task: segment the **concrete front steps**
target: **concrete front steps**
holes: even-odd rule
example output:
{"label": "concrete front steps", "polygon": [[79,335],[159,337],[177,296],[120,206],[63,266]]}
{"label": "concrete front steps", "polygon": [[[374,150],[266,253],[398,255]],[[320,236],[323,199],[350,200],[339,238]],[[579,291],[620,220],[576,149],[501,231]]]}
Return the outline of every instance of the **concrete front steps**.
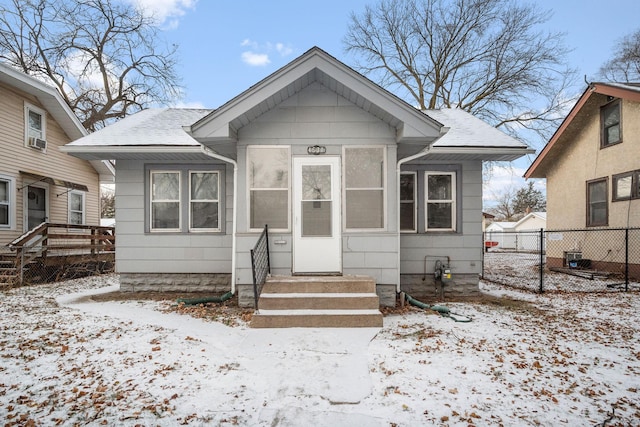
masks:
{"label": "concrete front steps", "polygon": [[273,276],[268,278],[264,285],[258,302],[259,310],[252,318],[250,326],[256,328],[315,327],[382,327],[383,319],[379,309],[379,301],[376,291],[376,285],[373,278],[365,276]]}

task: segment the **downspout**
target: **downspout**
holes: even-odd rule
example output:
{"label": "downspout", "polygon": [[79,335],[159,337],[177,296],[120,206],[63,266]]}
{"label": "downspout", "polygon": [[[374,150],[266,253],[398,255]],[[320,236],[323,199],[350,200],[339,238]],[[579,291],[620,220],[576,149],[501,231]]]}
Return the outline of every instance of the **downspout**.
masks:
{"label": "downspout", "polygon": [[[398,210],[396,215],[397,219],[397,263],[397,293],[401,293],[401,235],[400,224],[401,220],[400,215],[400,188],[401,168],[403,164],[425,156],[429,154],[432,144],[438,140],[436,139],[419,152],[413,155],[404,158],[397,161],[396,174],[397,184],[396,199],[396,205]],[[441,136],[448,132],[449,127],[441,127],[440,132]]]}
{"label": "downspout", "polygon": [[232,239],[231,282],[231,294],[235,294],[236,286],[236,248],[237,214],[237,182],[238,166],[236,160],[223,156],[203,145],[201,145],[201,152],[207,156],[229,163],[233,165],[233,192],[232,235]]}

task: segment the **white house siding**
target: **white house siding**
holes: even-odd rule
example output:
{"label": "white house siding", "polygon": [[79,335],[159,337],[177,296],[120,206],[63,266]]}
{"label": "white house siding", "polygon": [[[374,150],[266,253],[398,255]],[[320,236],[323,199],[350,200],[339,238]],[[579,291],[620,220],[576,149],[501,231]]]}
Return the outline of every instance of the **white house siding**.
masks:
{"label": "white house siding", "polygon": [[[385,123],[319,83],[313,83],[238,131],[238,162],[239,168],[238,193],[246,195],[246,146],[251,145],[276,145],[291,146],[291,156],[307,156],[306,148],[317,144],[327,148],[327,156],[342,156],[343,146],[356,145],[387,145],[387,158],[386,229],[378,232],[342,232],[343,274],[365,274],[373,276],[379,284],[396,284],[397,278],[396,191],[396,179],[395,175],[396,153],[395,130]],[[247,196],[238,199],[237,275],[236,280],[240,294],[252,280],[249,252],[260,234],[248,232],[248,209]],[[270,243],[272,272],[276,274],[291,274],[292,262],[292,236],[290,232],[270,232]]]}
{"label": "white house siding", "polygon": [[[145,161],[118,160],[116,164],[116,233],[118,240],[118,248],[116,252],[116,267],[121,276],[121,290],[160,290],[164,291],[177,289],[190,291],[203,290],[228,290],[230,286],[229,280],[231,265],[232,172],[232,168],[227,167],[225,173],[226,198],[225,229],[224,233],[145,233]],[[149,163],[160,164],[154,161]]]}
{"label": "white house siding", "polygon": [[[466,161],[461,163],[461,194],[456,198],[463,208],[457,211],[463,216],[457,222],[461,228],[454,233],[402,233],[401,238],[401,289],[413,296],[442,296],[442,290],[437,284],[434,278],[434,268],[437,260],[445,262],[449,256],[449,265],[452,275],[452,283],[444,286],[444,294],[472,294],[478,291],[478,284],[482,261],[482,165],[480,161]],[[421,164],[430,164],[427,160]],[[425,218],[418,218],[420,222]],[[433,163],[434,167],[439,164]]]}

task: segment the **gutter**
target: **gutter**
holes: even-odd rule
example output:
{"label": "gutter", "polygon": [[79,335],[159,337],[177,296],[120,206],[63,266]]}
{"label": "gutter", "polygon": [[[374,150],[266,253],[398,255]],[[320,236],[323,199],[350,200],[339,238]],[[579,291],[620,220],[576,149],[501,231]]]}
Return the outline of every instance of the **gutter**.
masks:
{"label": "gutter", "polygon": [[[404,158],[397,161],[396,171],[397,187],[396,196],[397,216],[397,232],[398,236],[397,243],[397,267],[398,271],[397,278],[397,285],[396,287],[397,293],[401,293],[401,235],[400,224],[401,220],[400,215],[400,187],[401,169],[402,165],[406,163],[428,155],[430,153],[432,145],[440,138],[438,138],[419,152],[413,155]],[[443,126],[440,131],[441,137],[448,132],[450,128]]]}
{"label": "gutter", "polygon": [[235,295],[236,287],[236,248],[237,214],[237,185],[238,166],[236,160],[223,156],[203,145],[201,145],[201,150],[204,155],[226,162],[233,165],[233,198],[232,231],[232,242],[231,289],[230,293]]}

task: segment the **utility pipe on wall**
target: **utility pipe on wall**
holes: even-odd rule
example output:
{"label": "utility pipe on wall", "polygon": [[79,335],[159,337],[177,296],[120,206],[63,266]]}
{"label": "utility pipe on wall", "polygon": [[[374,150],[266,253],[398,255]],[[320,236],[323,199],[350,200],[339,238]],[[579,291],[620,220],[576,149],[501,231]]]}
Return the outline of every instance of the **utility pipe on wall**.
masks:
{"label": "utility pipe on wall", "polygon": [[233,165],[233,197],[232,230],[232,239],[231,282],[231,294],[235,294],[236,284],[236,246],[237,212],[237,174],[238,166],[236,160],[223,156],[203,145],[201,145],[201,151],[206,155],[213,158],[229,163]]}
{"label": "utility pipe on wall", "polygon": [[400,231],[401,226],[400,205],[401,201],[400,199],[401,195],[400,188],[401,168],[403,164],[425,156],[429,154],[431,147],[441,136],[447,133],[450,127],[442,127],[440,130],[440,137],[433,141],[422,150],[415,154],[404,158],[397,161],[396,173],[397,185],[397,195],[396,199],[397,215],[397,233],[398,237],[397,242],[398,246],[397,247],[397,294],[401,291],[401,230]]}

